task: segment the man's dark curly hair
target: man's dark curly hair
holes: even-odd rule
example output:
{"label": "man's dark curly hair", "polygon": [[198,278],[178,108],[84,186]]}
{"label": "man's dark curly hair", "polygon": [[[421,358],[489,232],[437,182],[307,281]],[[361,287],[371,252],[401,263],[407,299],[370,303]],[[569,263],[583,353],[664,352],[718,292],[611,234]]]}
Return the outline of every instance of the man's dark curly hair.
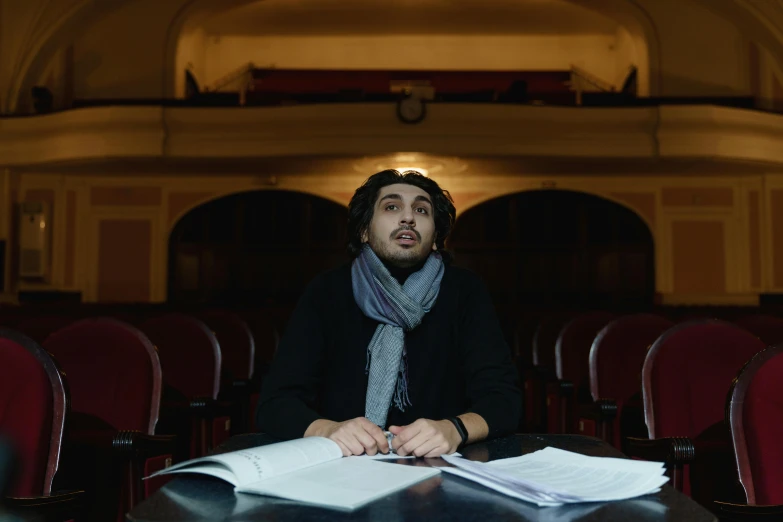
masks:
{"label": "man's dark curly hair", "polygon": [[445,248],[445,243],[450,233],[456,218],[456,210],[451,196],[448,191],[443,189],[433,180],[413,170],[402,172],[392,169],[388,169],[377,173],[371,176],[357,189],[348,206],[349,213],[347,230],[348,238],[347,248],[352,259],[358,256],[362,249],[362,236],[369,228],[380,189],[386,186],[394,184],[407,184],[418,187],[427,192],[432,200],[436,235],[436,245],[444,260],[449,261],[452,256]]}

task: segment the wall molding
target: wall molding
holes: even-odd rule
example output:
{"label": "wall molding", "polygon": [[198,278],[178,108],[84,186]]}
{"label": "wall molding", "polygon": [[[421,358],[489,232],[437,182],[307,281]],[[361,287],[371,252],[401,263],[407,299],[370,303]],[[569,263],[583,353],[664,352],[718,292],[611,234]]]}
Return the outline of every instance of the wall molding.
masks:
{"label": "wall molding", "polygon": [[337,104],[279,107],[212,108],[108,107],[78,109],[40,116],[0,120],[0,166],[29,166],[73,162],[93,162],[97,160],[168,158],[240,158],[333,155],[362,156],[412,150],[424,153],[466,156],[530,156],[560,158],[709,158],[714,160],[757,161],[783,165],[783,148],[779,144],[783,126],[783,115],[715,106],[673,106],[622,108],[595,108],[432,103],[425,121],[414,127],[398,122],[394,104]]}

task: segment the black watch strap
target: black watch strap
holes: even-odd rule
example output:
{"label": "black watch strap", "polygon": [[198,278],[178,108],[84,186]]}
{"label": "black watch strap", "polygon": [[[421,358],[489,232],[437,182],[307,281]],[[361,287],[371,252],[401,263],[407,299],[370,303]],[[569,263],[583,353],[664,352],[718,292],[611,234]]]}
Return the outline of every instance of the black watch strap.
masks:
{"label": "black watch strap", "polygon": [[460,447],[464,446],[468,440],[468,434],[464,424],[460,418],[456,417],[452,417],[447,419],[448,420],[453,423],[460,436],[462,440],[459,446]]}

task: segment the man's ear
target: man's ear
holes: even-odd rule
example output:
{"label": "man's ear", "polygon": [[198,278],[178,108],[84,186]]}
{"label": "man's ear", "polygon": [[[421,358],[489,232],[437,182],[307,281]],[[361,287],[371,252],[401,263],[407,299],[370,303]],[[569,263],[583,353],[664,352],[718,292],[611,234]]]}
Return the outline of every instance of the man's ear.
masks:
{"label": "man's ear", "polygon": [[433,251],[437,251],[437,233],[436,233],[433,238],[432,249]]}
{"label": "man's ear", "polygon": [[368,236],[366,228],[362,233],[361,236],[361,242],[363,243],[367,243],[368,241]]}

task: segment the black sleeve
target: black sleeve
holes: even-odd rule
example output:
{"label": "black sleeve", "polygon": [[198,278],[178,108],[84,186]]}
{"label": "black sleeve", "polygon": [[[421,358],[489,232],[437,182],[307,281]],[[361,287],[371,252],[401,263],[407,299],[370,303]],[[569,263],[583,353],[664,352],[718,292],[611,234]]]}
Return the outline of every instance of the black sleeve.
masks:
{"label": "black sleeve", "polygon": [[286,440],[302,437],[310,424],[321,417],[315,410],[318,392],[323,375],[325,344],[324,323],[319,304],[324,301],[326,293],[322,278],[316,278],[305,290],[288,322],[285,333],[281,339],[269,372],[264,378],[256,414],[256,421],[258,429],[275,437]]}
{"label": "black sleeve", "polygon": [[488,439],[515,432],[518,426],[521,413],[522,401],[516,369],[511,360],[510,350],[505,340],[489,294],[484,284],[478,277],[470,275],[470,289],[467,293],[465,303],[462,307],[461,350],[465,358],[466,389],[470,405],[469,411],[478,414],[487,422],[489,430]]}

